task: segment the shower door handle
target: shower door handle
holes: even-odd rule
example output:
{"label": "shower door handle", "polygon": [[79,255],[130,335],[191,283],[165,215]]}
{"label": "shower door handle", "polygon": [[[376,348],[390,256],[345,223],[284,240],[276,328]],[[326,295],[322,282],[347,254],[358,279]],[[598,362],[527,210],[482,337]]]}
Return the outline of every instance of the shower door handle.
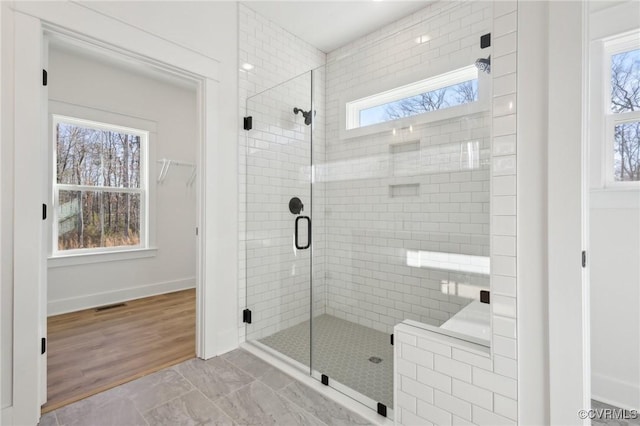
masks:
{"label": "shower door handle", "polygon": [[[295,221],[295,245],[296,249],[302,250],[310,248],[311,243],[311,231],[312,233],[311,224],[311,219],[307,216],[298,216]],[[302,219],[307,221],[307,227],[308,231],[307,238],[307,243],[304,247],[299,244],[299,223]]]}

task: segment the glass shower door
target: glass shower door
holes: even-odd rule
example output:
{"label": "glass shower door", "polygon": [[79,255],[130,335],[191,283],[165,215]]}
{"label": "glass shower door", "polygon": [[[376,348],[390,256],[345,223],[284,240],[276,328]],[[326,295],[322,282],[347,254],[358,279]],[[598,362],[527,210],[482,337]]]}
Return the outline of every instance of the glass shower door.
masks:
{"label": "glass shower door", "polygon": [[245,127],[250,127],[246,141],[246,225],[245,234],[246,266],[246,339],[277,355],[284,355],[294,361],[298,367],[309,373],[311,364],[310,335],[311,299],[311,228],[312,224],[311,183],[311,73],[306,73],[248,99]]}

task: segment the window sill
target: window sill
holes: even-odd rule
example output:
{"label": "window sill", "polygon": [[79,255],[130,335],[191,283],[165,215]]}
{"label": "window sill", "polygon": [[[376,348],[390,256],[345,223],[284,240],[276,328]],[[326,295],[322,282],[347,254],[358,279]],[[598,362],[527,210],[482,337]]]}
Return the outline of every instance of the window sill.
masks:
{"label": "window sill", "polygon": [[394,130],[438,122],[490,111],[489,104],[483,99],[471,103],[428,112],[398,119],[361,127],[350,129],[345,129],[344,122],[339,132],[339,138],[343,140],[372,135],[387,132],[393,132]]}
{"label": "window sill", "polygon": [[135,249],[104,252],[87,253],[67,255],[61,255],[49,257],[47,266],[50,268],[54,268],[71,266],[115,261],[119,261],[155,257],[157,253],[157,248],[146,248],[142,249]]}
{"label": "window sill", "polygon": [[595,209],[640,209],[640,186],[611,186],[613,187],[599,188],[592,188],[590,192],[590,208]]}

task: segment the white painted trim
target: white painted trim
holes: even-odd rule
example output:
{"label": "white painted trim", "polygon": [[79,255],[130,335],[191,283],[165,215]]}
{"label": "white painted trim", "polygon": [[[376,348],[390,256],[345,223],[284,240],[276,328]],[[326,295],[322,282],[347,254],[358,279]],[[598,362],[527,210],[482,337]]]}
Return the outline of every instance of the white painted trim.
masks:
{"label": "white painted trim", "polygon": [[620,2],[616,5],[606,7],[596,12],[591,13],[589,17],[589,31],[591,40],[601,39],[625,32],[630,31],[637,30],[638,26],[638,16],[640,16],[640,2],[634,1],[628,1],[624,2]]}
{"label": "white painted trim", "polygon": [[151,284],[148,285],[86,295],[64,299],[53,300],[49,301],[47,306],[48,316],[57,315],[105,305],[123,302],[183,290],[195,288],[196,282],[194,277]]}
{"label": "white painted trim", "polygon": [[157,134],[157,122],[145,118],[128,115],[106,110],[92,106],[74,104],[69,102],[49,98],[49,111],[50,115],[57,115],[73,117],[93,122],[107,122],[125,128],[142,130],[152,134]]}
{"label": "white painted trim", "polygon": [[[203,243],[201,255],[202,265],[200,270],[205,278],[202,288],[201,307],[204,316],[201,323],[207,327],[200,339],[206,343],[197,356],[207,359],[236,348],[238,344],[237,313],[238,309],[237,260],[238,251],[237,224],[238,189],[236,180],[230,177],[238,176],[238,161],[229,161],[230,158],[237,158],[238,152],[236,143],[225,144],[214,130],[218,128],[221,107],[219,93],[219,85],[211,79],[204,81],[204,96],[200,99],[204,124],[200,158],[208,167],[197,166],[200,171],[202,202],[202,211],[206,212],[207,220],[202,222],[202,231],[207,237]],[[236,262],[229,262],[231,256]],[[231,189],[229,183],[235,184]]]}
{"label": "white painted trim", "polygon": [[[339,132],[340,139],[343,140],[380,133],[387,131],[392,132],[410,127],[454,118],[464,116],[485,112],[489,110],[489,101],[480,98],[474,102],[414,115],[367,126],[348,129],[341,125]],[[340,120],[346,122],[346,104],[339,104]]]}
{"label": "white painted trim", "polygon": [[550,423],[561,425],[589,425],[590,419],[580,420],[577,414],[580,409],[589,409],[589,346],[586,298],[589,289],[585,287],[584,271],[581,265],[581,252],[584,247],[583,149],[584,145],[583,119],[584,91],[584,9],[586,2],[549,2],[549,26],[548,147],[548,221],[549,353]]}
{"label": "white painted trim", "polygon": [[241,348],[264,360],[322,395],[344,406],[350,410],[361,416],[374,425],[389,426],[394,424],[392,421],[379,415],[374,411],[364,405],[359,403],[350,397],[329,386],[322,385],[318,380],[313,378],[309,374],[273,355],[263,350],[256,345],[250,342],[246,342],[241,345]]}
{"label": "white painted trim", "polygon": [[76,39],[79,34],[97,44],[108,44],[111,51],[114,46],[120,48],[121,53],[133,58],[138,62],[143,61],[157,68],[158,62],[181,73],[180,69],[190,72],[194,76],[200,76],[219,81],[219,61],[163,38],[140,29],[91,9],[79,3],[71,2],[15,2],[13,6],[15,10],[53,24],[57,33],[68,34],[64,29],[68,29],[72,33],[76,33],[71,37]]}
{"label": "white painted trim", "polygon": [[547,70],[548,52],[548,2],[519,2],[517,8],[518,13],[517,64],[517,187],[516,207],[517,227],[516,256],[517,334],[518,424],[524,426],[549,425],[548,317],[547,254],[547,151],[548,93],[546,89],[548,81],[547,73],[540,70]]}
{"label": "white painted trim", "polygon": [[449,71],[443,74],[437,75],[388,90],[370,95],[362,98],[350,101],[346,103],[346,129],[349,130],[361,127],[360,122],[360,112],[367,109],[436,90],[469,81],[478,79],[478,70],[473,64],[465,67]]}
{"label": "white painted trim", "polygon": [[133,249],[106,251],[97,251],[81,253],[65,254],[47,258],[47,268],[55,268],[96,263],[137,259],[155,257],[157,254],[157,248],[139,248]]}
{"label": "white painted trim", "polygon": [[[3,375],[3,362],[2,363],[5,338],[2,332],[0,332],[0,405],[4,405],[3,397],[3,390],[4,386]],[[1,51],[3,40],[1,26],[4,18],[3,15],[5,9],[1,3],[0,5],[0,91],[2,91],[4,75],[2,71],[3,67],[3,61]],[[0,262],[0,312],[3,305],[2,301],[4,292],[4,285],[7,284],[2,282],[2,271],[4,262]],[[2,106],[3,102],[0,102],[0,139],[5,139],[2,137],[4,124],[3,122],[4,112]],[[2,236],[3,221],[2,218],[2,196],[0,196],[0,242],[3,241]],[[0,178],[4,179],[2,163],[2,150],[0,146]],[[0,426],[4,424],[8,424],[8,421],[4,421],[5,409],[2,409],[0,416]],[[0,244],[0,259],[5,259],[2,252],[2,244]]]}
{"label": "white painted trim", "polygon": [[[15,3],[11,6],[16,10],[16,60],[16,95],[24,87],[33,94],[16,97],[16,126],[15,130],[16,152],[16,212],[16,243],[13,250],[20,255],[15,258],[14,282],[16,306],[14,313],[14,333],[21,339],[14,339],[14,416],[18,424],[36,424],[40,414],[40,402],[37,395],[39,343],[38,328],[40,315],[37,303],[33,303],[33,295],[37,293],[37,268],[33,268],[42,240],[38,236],[41,227],[30,225],[40,221],[39,182],[24,184],[26,170],[34,171],[27,166],[26,152],[28,147],[45,139],[32,124],[39,122],[39,111],[46,107],[39,95],[41,72],[40,53],[44,41],[43,26],[50,32],[58,32],[120,54],[147,65],[183,75],[199,82],[199,98],[205,100],[201,105],[199,150],[208,154],[199,158],[197,184],[199,194],[197,274],[197,355],[202,358],[237,347],[237,228],[235,224],[237,217],[237,145],[222,138],[218,119],[219,107],[218,61],[75,3]],[[211,170],[210,177],[204,181],[205,170]]]}
{"label": "white painted trim", "polygon": [[609,189],[597,190],[592,189],[589,193],[591,209],[640,209],[640,190],[633,188],[607,188]]}
{"label": "white painted trim", "polygon": [[[492,79],[490,74],[478,73],[478,100],[474,102],[399,119],[353,129],[347,129],[347,102],[371,96],[371,87],[369,83],[356,86],[341,94],[339,98],[338,125],[339,138],[343,140],[407,127],[427,123],[488,111],[490,107],[490,99]],[[438,75],[445,74],[451,70],[464,67],[469,65],[468,61],[457,60],[456,63],[447,63],[432,65],[418,71],[403,75],[393,74],[375,82],[377,90],[386,91],[424,79],[425,75]],[[478,45],[477,47],[472,47],[471,58],[486,55]]]}
{"label": "white painted trim", "polygon": [[42,373],[40,359],[40,322],[44,313],[40,314],[41,291],[42,267],[45,261],[42,255],[43,236],[40,206],[48,198],[42,192],[46,171],[34,172],[33,164],[45,164],[38,158],[48,152],[42,145],[44,136],[40,125],[42,109],[42,87],[40,83],[42,70],[42,28],[39,20],[20,13],[15,13],[15,86],[14,116],[15,128],[14,145],[15,149],[14,192],[14,322],[14,333],[13,348],[14,356],[13,391],[14,423],[21,425],[35,425],[39,420],[42,401],[39,392]]}
{"label": "white painted trim", "polygon": [[[582,22],[581,31],[581,64],[582,68],[581,89],[582,97],[581,101],[580,146],[580,178],[581,215],[580,217],[582,249],[588,254],[590,253],[590,227],[589,154],[589,118],[590,110],[589,106],[592,102],[590,87],[590,44],[589,9],[588,4],[582,3],[580,9]],[[591,359],[591,288],[590,275],[591,263],[587,263],[581,270],[582,296],[582,363],[582,407],[591,407],[592,388]],[[582,421],[583,424],[591,425],[590,421]]]}

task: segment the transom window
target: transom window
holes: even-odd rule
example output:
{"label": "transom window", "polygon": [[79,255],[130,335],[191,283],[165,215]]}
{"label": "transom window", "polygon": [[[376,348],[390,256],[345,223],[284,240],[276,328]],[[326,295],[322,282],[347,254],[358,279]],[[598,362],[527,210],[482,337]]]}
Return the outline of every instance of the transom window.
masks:
{"label": "transom window", "polygon": [[353,101],[346,104],[346,129],[353,129],[390,121],[474,102],[478,100],[478,69],[472,65],[443,74]]}
{"label": "transom window", "polygon": [[605,44],[605,55],[607,86],[605,127],[607,146],[607,179],[610,184],[621,184],[640,181],[640,34],[636,33],[631,36],[618,38]]}
{"label": "transom window", "polygon": [[53,255],[118,250],[147,247],[147,180],[146,167],[148,132],[102,123],[61,116],[53,116],[54,165],[53,188],[54,204]]}

